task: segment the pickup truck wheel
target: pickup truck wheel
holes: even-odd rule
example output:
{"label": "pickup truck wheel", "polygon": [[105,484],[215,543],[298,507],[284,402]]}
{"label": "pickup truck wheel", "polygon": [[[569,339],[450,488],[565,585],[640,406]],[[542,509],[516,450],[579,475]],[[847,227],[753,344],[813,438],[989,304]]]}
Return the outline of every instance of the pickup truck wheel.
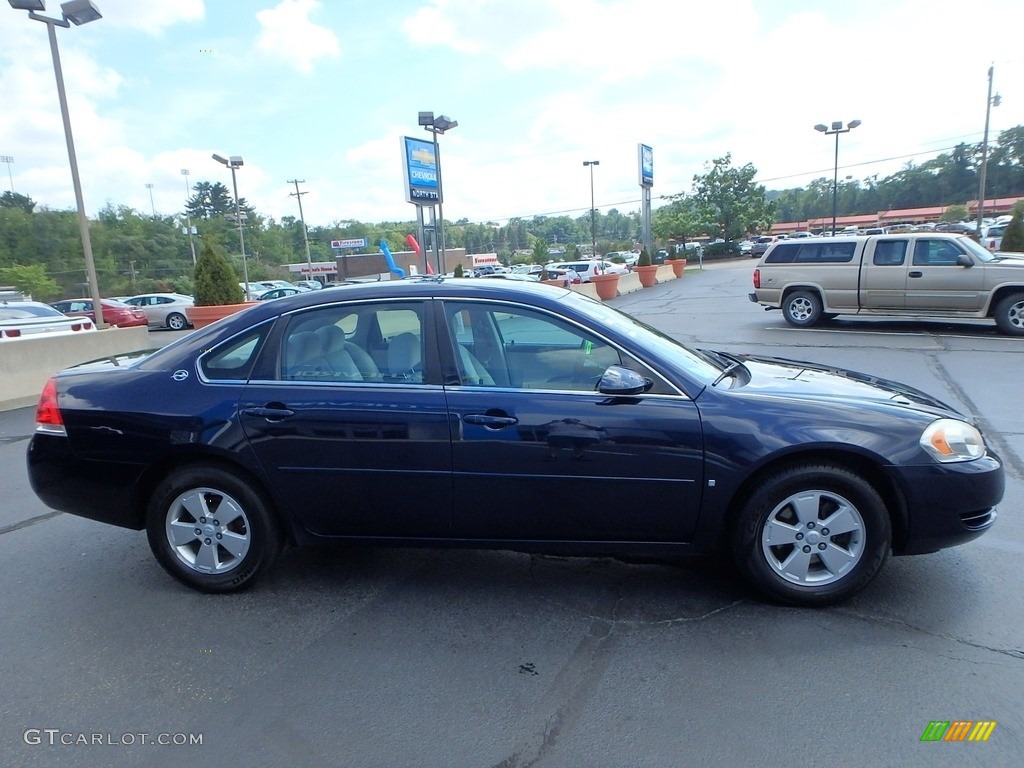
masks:
{"label": "pickup truck wheel", "polygon": [[785,298],[782,305],[782,309],[785,320],[791,325],[799,327],[809,327],[818,323],[822,317],[822,304],[820,298],[814,293],[810,291],[794,291]]}
{"label": "pickup truck wheel", "polygon": [[1016,293],[1005,297],[999,301],[994,310],[994,316],[997,327],[1003,334],[1019,336],[1024,335],[1024,293]]}
{"label": "pickup truck wheel", "polygon": [[754,588],[771,599],[790,604],[812,607],[834,604],[847,599],[865,587],[879,572],[891,548],[891,523],[883,500],[867,480],[845,468],[827,463],[801,463],[771,474],[754,490],[736,518],[732,539],[733,554],[738,568]]}

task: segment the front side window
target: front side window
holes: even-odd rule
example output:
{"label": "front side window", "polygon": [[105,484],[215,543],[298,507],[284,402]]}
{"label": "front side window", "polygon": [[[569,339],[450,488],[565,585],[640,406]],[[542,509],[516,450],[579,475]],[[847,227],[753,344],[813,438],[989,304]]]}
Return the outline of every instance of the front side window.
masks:
{"label": "front side window", "polygon": [[590,333],[550,315],[525,308],[471,303],[449,303],[444,310],[453,344],[459,383],[469,386],[508,387],[527,389],[594,391],[607,366],[624,364],[622,357],[617,349]]}
{"label": "front side window", "polygon": [[954,243],[947,240],[939,240],[923,239],[916,242],[914,250],[913,261],[914,266],[956,266],[959,258],[964,252]]}

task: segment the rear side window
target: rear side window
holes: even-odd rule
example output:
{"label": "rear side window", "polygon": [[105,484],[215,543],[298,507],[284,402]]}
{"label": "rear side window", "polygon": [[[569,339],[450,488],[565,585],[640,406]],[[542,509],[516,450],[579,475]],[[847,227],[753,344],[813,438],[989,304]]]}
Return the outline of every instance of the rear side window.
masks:
{"label": "rear side window", "polygon": [[903,240],[895,241],[880,241],[876,243],[873,259],[873,264],[879,266],[900,266],[904,264],[906,256],[907,245],[907,241]]}
{"label": "rear side window", "polygon": [[237,336],[202,356],[199,362],[202,373],[208,380],[221,381],[244,381],[248,379],[264,336],[265,327],[261,327],[247,333]]}
{"label": "rear side window", "polygon": [[856,247],[856,243],[851,242],[837,243],[807,243],[790,242],[778,244],[766,257],[765,263],[847,263],[853,260]]}

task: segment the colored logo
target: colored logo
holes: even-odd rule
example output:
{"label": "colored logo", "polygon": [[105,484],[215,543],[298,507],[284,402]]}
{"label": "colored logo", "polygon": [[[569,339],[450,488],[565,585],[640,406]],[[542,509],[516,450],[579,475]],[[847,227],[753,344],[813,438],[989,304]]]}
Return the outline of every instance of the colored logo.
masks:
{"label": "colored logo", "polygon": [[920,739],[922,742],[949,741],[988,741],[998,721],[930,721]]}

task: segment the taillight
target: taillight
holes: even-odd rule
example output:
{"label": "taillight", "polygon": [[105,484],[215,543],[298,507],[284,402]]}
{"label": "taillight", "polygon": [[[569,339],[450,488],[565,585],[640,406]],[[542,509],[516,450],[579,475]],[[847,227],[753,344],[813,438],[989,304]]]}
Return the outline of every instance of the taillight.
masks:
{"label": "taillight", "polygon": [[0,332],[0,335],[6,336],[8,338],[15,338],[20,337],[21,333],[20,329],[11,329]]}
{"label": "taillight", "polygon": [[760,288],[760,272],[759,268],[754,270],[753,275],[753,286],[756,290]]}
{"label": "taillight", "polygon": [[36,431],[65,436],[66,432],[62,416],[58,404],[56,380],[51,377],[44,386],[37,406],[36,421]]}

